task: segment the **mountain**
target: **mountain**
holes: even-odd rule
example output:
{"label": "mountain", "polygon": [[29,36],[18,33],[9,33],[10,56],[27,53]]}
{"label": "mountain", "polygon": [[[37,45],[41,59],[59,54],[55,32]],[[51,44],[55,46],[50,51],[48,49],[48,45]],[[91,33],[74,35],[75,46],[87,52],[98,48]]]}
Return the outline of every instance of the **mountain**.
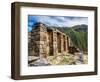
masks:
{"label": "mountain", "polygon": [[72,27],[75,31],[82,32],[87,32],[88,31],[87,27],[88,26],[83,24],[81,25],[77,25]]}

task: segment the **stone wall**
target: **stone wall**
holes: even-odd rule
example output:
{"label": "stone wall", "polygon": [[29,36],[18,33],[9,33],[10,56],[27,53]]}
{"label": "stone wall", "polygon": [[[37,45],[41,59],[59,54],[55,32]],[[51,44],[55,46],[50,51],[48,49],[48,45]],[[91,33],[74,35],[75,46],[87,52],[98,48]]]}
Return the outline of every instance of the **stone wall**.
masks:
{"label": "stone wall", "polygon": [[35,55],[33,56],[39,56],[40,52],[40,48],[39,50],[40,46],[40,27],[38,26],[34,26],[36,27],[33,27],[32,31],[29,35],[28,48],[28,54],[31,56]]}
{"label": "stone wall", "polygon": [[31,55],[36,56],[44,57],[46,58],[47,56],[62,55],[67,53],[68,51],[68,47],[70,42],[69,42],[70,40],[68,36],[56,29],[46,27],[45,25],[41,23],[38,23],[35,25],[34,26],[31,33],[29,33],[28,38],[28,52],[29,56],[33,56]]}

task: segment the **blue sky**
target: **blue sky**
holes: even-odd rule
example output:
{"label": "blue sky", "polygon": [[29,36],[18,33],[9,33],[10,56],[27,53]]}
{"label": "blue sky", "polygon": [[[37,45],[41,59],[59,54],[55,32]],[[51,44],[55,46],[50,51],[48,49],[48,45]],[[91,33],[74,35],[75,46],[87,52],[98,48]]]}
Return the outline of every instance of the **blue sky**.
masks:
{"label": "blue sky", "polygon": [[62,26],[66,27],[64,26],[70,27],[75,25],[79,25],[84,24],[88,25],[88,18],[86,17],[76,17],[72,16],[74,17],[66,16],[39,16],[35,15],[37,16],[33,15],[28,15],[28,31],[31,31],[32,29],[32,25],[34,25],[34,23],[39,22],[41,22],[49,26],[55,26],[64,27]]}

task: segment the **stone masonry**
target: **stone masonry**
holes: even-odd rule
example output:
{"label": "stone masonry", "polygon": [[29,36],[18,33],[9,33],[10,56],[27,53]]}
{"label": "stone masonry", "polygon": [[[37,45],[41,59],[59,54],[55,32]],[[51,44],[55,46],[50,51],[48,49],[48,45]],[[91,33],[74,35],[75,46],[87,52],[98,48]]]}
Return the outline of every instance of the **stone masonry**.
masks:
{"label": "stone masonry", "polygon": [[28,37],[28,52],[29,56],[34,56],[47,58],[45,57],[49,56],[53,56],[62,55],[68,53],[68,49],[70,45],[70,40],[68,36],[62,32],[57,29],[48,27],[42,23],[38,22],[40,23],[36,23],[33,28],[32,31],[33,32],[29,32]]}

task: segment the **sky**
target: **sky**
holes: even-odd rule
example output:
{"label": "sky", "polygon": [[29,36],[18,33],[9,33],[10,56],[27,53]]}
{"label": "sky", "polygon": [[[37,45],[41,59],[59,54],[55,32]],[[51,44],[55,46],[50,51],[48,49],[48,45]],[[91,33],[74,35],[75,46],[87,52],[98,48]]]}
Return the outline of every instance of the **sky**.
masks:
{"label": "sky", "polygon": [[66,27],[71,27],[71,26],[84,24],[88,25],[88,17],[76,17],[72,16],[74,17],[68,16],[42,16],[32,15],[28,15],[28,31],[31,31],[32,30],[32,26],[37,22],[41,22],[49,26],[53,26]]}

